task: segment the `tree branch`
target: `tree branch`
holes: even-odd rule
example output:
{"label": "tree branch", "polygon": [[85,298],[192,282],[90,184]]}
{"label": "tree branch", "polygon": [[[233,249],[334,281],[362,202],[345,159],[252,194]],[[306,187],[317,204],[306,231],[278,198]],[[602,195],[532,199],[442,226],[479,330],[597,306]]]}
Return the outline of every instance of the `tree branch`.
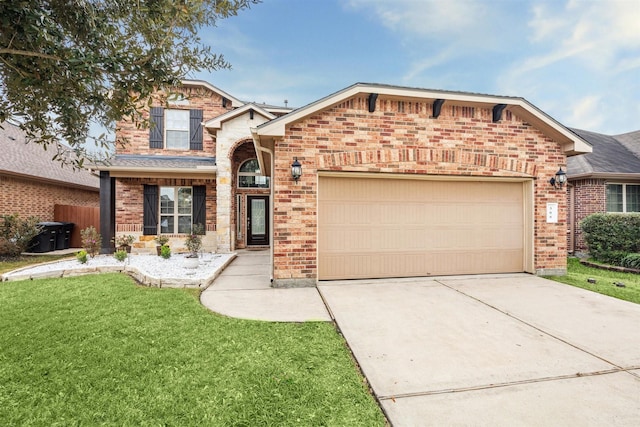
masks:
{"label": "tree branch", "polygon": [[57,61],[63,61],[60,57],[43,53],[28,51],[21,50],[9,48],[0,48],[0,55],[5,54],[18,55],[22,56],[35,57],[46,59],[49,59]]}

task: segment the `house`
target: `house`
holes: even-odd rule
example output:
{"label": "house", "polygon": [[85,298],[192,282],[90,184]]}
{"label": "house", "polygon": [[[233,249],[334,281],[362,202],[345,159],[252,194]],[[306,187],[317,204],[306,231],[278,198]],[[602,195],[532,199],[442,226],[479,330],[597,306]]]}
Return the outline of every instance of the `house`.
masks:
{"label": "house", "polygon": [[314,286],[317,280],[515,272],[528,272],[542,275],[566,273],[566,189],[549,183],[560,167],[566,168],[567,157],[592,151],[589,143],[522,98],[358,83],[291,112],[286,108],[246,103],[203,81],[184,81],[182,95],[164,107],[151,107],[152,127],[148,132],[122,122],[120,136],[128,138],[129,144],[118,150],[112,164],[100,167],[103,236],[125,233],[137,235],[136,250],[151,250],[155,234],[167,234],[178,250],[192,224],[204,223],[206,248],[226,252],[245,247],[269,247],[271,252],[273,286]]}
{"label": "house", "polygon": [[99,178],[86,170],[75,170],[69,166],[62,167],[60,163],[51,159],[54,155],[51,146],[47,151],[38,143],[28,143],[25,133],[18,127],[8,122],[2,122],[0,129],[0,185],[0,214],[17,214],[23,217],[36,216],[42,221],[55,221],[55,205],[66,205],[97,208],[99,204]]}
{"label": "house", "polygon": [[640,212],[640,131],[612,136],[576,129],[572,130],[593,146],[593,152],[568,158],[567,166],[569,215],[568,220],[568,247],[570,253],[587,251],[579,223],[587,216],[594,213],[623,213]]}

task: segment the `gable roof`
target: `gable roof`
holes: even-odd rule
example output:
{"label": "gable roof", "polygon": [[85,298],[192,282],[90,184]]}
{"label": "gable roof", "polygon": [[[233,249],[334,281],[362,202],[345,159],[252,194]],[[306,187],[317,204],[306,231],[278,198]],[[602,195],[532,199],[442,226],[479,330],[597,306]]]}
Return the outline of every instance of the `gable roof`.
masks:
{"label": "gable roof", "polygon": [[575,179],[587,177],[630,178],[640,179],[640,131],[633,132],[616,136],[611,136],[578,129],[571,130],[593,145],[593,152],[569,158],[567,162],[567,175],[569,179]]}
{"label": "gable roof", "polygon": [[231,105],[235,108],[244,105],[245,103],[237,98],[234,97],[226,92],[215,86],[203,80],[182,80],[182,86],[198,86],[203,87],[231,101]]}
{"label": "gable roof", "polygon": [[400,98],[410,98],[426,100],[433,100],[440,99],[459,105],[480,106],[506,104],[506,110],[512,111],[548,136],[561,144],[565,154],[570,155],[591,152],[591,146],[579,136],[521,97],[498,96],[466,92],[461,92],[414,88],[389,85],[366,83],[357,83],[355,84],[276,119],[257,127],[254,133],[259,142],[260,136],[269,137],[275,137],[284,136],[286,125],[293,123],[317,112],[331,107],[345,100],[360,94],[377,94]]}
{"label": "gable roof", "polygon": [[216,129],[220,129],[225,121],[227,121],[244,114],[252,110],[257,113],[269,120],[273,119],[277,116],[266,110],[259,105],[254,103],[249,103],[240,107],[225,113],[207,121],[204,124],[206,128]]}
{"label": "gable roof", "polygon": [[[60,162],[52,160],[57,148],[51,146],[46,152],[42,145],[34,142],[28,142],[25,133],[17,126],[5,121],[0,124],[0,153],[0,174],[4,174],[89,190],[99,191],[99,178],[86,169],[73,169],[70,165],[63,166]],[[61,146],[66,149],[72,154],[71,148]]]}

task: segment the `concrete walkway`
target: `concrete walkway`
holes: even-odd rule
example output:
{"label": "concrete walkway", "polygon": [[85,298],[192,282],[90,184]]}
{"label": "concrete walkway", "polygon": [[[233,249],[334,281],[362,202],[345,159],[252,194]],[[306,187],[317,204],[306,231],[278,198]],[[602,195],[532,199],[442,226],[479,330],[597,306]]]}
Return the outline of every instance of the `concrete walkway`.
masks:
{"label": "concrete walkway", "polygon": [[393,426],[640,426],[640,305],[631,303],[526,274],[360,281],[320,282],[318,287]]}
{"label": "concrete walkway", "polygon": [[238,250],[236,258],[215,280],[201,295],[201,301],[203,305],[213,311],[227,316],[245,319],[287,322],[322,321],[332,321],[317,288],[276,289],[271,287],[270,276],[269,250]]}

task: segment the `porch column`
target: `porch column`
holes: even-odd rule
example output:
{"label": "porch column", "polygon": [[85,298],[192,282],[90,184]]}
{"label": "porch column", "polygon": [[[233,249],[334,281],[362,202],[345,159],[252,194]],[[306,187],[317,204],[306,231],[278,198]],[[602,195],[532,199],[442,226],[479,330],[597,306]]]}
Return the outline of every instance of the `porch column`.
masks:
{"label": "porch column", "polygon": [[233,197],[231,184],[232,180],[231,167],[231,161],[228,155],[228,151],[229,147],[221,147],[222,143],[218,142],[217,153],[217,164],[216,187],[217,200],[216,209],[217,251],[221,253],[228,253],[232,251],[232,241],[233,231],[231,225],[231,211],[233,203],[232,197]]}
{"label": "porch column", "polygon": [[115,236],[115,178],[111,178],[109,171],[100,171],[100,232],[102,239],[100,254],[109,254],[114,252],[112,240]]}

